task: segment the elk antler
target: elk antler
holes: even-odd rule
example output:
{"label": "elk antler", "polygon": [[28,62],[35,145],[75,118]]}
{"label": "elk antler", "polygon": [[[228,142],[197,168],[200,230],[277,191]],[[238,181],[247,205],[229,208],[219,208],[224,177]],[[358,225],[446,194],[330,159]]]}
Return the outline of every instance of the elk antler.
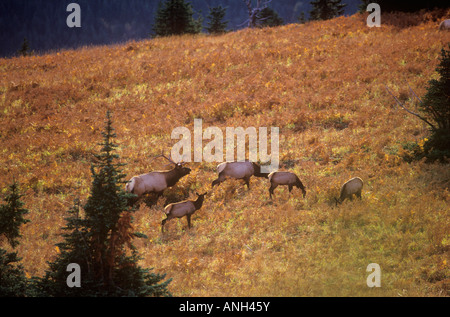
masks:
{"label": "elk antler", "polygon": [[157,155],[152,158],[152,161],[157,158],[160,157],[162,157],[169,161],[171,163],[176,165],[177,163],[173,161],[170,157],[165,156],[163,150],[160,155]]}
{"label": "elk antler", "polygon": [[160,157],[162,157],[169,161],[171,163],[175,165],[179,165],[182,166],[187,163],[182,160],[179,162],[178,163],[173,160],[171,156],[171,154],[168,158],[165,154],[164,156],[164,151],[162,151],[160,155],[155,155],[157,156],[152,157],[152,161],[157,158]]}
{"label": "elk antler", "polygon": [[178,164],[172,160],[170,155],[170,157],[166,157],[162,152],[161,156],[166,159],[170,162],[174,164]]}

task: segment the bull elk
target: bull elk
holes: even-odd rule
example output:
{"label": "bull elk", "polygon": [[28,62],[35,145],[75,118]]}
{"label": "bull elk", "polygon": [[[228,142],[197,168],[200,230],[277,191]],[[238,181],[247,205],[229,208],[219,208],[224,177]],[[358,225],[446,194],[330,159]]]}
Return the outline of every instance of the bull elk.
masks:
{"label": "bull elk", "polygon": [[289,189],[290,194],[294,186],[302,190],[303,198],[306,196],[306,191],[304,186],[298,177],[298,176],[291,172],[287,172],[277,171],[278,172],[273,172],[269,174],[268,178],[271,185],[269,189],[270,199],[272,199],[272,195],[274,195],[274,189],[280,185],[287,185]]}
{"label": "bull elk", "polygon": [[251,176],[262,177],[267,178],[270,173],[262,173],[260,165],[256,163],[245,160],[247,161],[229,162],[223,162],[217,166],[218,178],[212,182],[212,187],[219,184],[224,181],[228,178],[243,179],[249,190],[249,184]]}
{"label": "bull elk", "polygon": [[342,203],[345,199],[349,198],[351,201],[354,195],[361,199],[361,192],[364,184],[362,179],[358,177],[356,177],[349,180],[342,185],[339,199],[334,198],[336,202],[336,206],[340,203]]}
{"label": "bull elk", "polygon": [[130,193],[137,195],[130,203],[134,203],[146,193],[157,193],[158,197],[162,195],[164,190],[175,185],[181,178],[187,175],[191,172],[191,168],[184,167],[182,162],[178,163],[175,162],[171,159],[162,154],[154,158],[161,156],[166,159],[171,163],[175,165],[171,170],[161,171],[154,171],[149,173],[136,176],[132,177],[126,185],[125,190]]}
{"label": "bull elk", "polygon": [[181,218],[187,216],[188,228],[191,228],[191,217],[195,211],[199,210],[202,206],[204,200],[204,196],[208,193],[206,192],[202,194],[195,193],[198,197],[195,201],[191,200],[187,200],[175,203],[171,203],[164,208],[164,212],[166,215],[166,219],[162,220],[161,225],[161,231],[164,232],[164,226],[167,221],[174,218]]}

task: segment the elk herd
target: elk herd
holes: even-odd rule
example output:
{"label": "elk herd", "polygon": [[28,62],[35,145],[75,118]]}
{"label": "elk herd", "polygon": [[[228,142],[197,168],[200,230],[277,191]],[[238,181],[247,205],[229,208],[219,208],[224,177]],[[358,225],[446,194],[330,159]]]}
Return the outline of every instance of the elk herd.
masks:
{"label": "elk herd", "polygon": [[[281,185],[288,186],[289,192],[289,196],[294,186],[302,191],[303,199],[306,195],[306,188],[295,173],[284,171],[277,171],[269,173],[261,173],[261,166],[256,163],[247,161],[226,162],[222,163],[217,166],[218,177],[212,182],[211,187],[212,188],[229,178],[239,179],[244,181],[248,189],[250,189],[250,178],[254,176],[268,179],[270,184],[269,192],[270,200],[274,195],[274,190]],[[154,193],[159,197],[163,194],[164,190],[175,185],[180,179],[190,173],[191,169],[183,166],[183,162],[177,163],[163,154],[154,157],[163,157],[175,166],[172,169],[164,171],[153,171],[149,173],[132,177],[127,183],[125,187],[126,192],[136,195],[129,202],[131,206],[141,199],[145,194]],[[191,226],[191,216],[202,207],[207,191],[202,194],[197,194],[197,200],[186,200],[175,203],[168,204],[164,209],[166,217],[161,224],[161,231],[164,232],[164,225],[169,220],[186,216],[189,229]],[[362,178],[356,177],[351,179],[342,185],[339,198],[335,198],[336,206],[341,203],[346,199],[352,199],[354,194],[361,199],[361,194],[363,183]]]}

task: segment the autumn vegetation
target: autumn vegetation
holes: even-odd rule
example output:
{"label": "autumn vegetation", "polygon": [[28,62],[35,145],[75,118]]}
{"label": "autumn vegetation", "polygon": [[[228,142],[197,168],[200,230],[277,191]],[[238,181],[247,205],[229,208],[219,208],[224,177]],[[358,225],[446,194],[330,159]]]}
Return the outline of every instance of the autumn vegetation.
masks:
{"label": "autumn vegetation", "polygon": [[[450,17],[450,11],[442,11],[382,15],[381,28],[366,27],[365,14],[271,28],[247,29],[215,36],[203,35],[171,36],[113,46],[89,47],[40,55],[0,59],[0,187],[4,196],[13,178],[20,184],[29,222],[22,225],[20,243],[16,248],[27,277],[43,275],[50,260],[58,254],[64,220],[75,198],[86,204],[92,179],[90,168],[95,159],[107,109],[111,111],[123,172],[129,177],[165,167],[166,161],[151,158],[172,147],[171,130],[183,125],[193,131],[194,118],[203,118],[203,127],[280,127],[280,169],[295,172],[307,189],[306,198],[295,188],[288,196],[288,188],[278,187],[275,200],[269,200],[268,183],[265,178],[252,178],[250,191],[240,181],[228,180],[210,191],[211,182],[216,178],[216,163],[188,163],[192,171],[153,204],[141,203],[133,215],[135,230],[148,236],[133,241],[142,259],[138,263],[172,279],[168,287],[173,296],[449,296],[450,206],[450,170],[447,164],[403,160],[409,141],[424,146],[429,131],[422,121],[400,109],[386,90],[385,85],[402,101],[414,109],[415,105],[407,84],[421,97],[426,93],[427,82],[437,76],[435,70],[441,51],[450,41],[450,32],[438,31],[439,20]],[[195,193],[208,191],[201,209],[192,216],[192,228],[188,230],[185,218],[168,222],[162,234],[160,225],[166,203],[195,198]],[[336,208],[334,202],[342,184],[354,176],[365,180],[361,199],[347,200]],[[380,288],[368,288],[366,266],[378,262],[382,271]],[[0,246],[8,249],[7,240],[2,238]]]}

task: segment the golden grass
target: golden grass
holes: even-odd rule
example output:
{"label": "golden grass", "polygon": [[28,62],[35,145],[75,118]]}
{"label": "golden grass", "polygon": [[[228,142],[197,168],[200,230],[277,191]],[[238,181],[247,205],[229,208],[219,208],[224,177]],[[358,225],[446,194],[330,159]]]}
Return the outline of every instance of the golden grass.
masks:
{"label": "golden grass", "polygon": [[[434,76],[440,50],[450,39],[450,32],[438,32],[436,18],[431,14],[391,16],[391,22],[383,16],[382,28],[367,28],[363,14],[326,21],[253,30],[247,29],[219,36],[183,36],[153,39],[119,46],[90,47],[45,55],[0,60],[0,183],[5,189],[14,175],[20,182],[31,222],[21,227],[23,236],[18,251],[28,275],[42,275],[49,260],[59,252],[54,245],[59,241],[66,211],[76,197],[86,201],[91,181],[89,166],[92,154],[98,152],[106,109],[112,110],[121,160],[128,164],[124,171],[128,177],[164,166],[164,162],[150,162],[149,157],[169,148],[176,142],[169,137],[173,127],[186,126],[193,132],[193,118],[203,118],[203,127],[280,126],[280,168],[296,172],[307,188],[306,200],[296,188],[289,200],[287,188],[277,188],[275,201],[269,201],[267,180],[253,178],[250,192],[237,181],[226,181],[207,196],[203,208],[192,217],[193,228],[186,231],[186,219],[167,222],[168,233],[162,235],[160,229],[165,198],[181,197],[191,192],[209,189],[215,174],[215,163],[190,163],[193,171],[151,208],[141,205],[135,215],[135,229],[146,234],[149,239],[134,241],[143,258],[140,264],[168,274],[173,280],[168,289],[176,296],[449,296],[449,168],[445,165],[403,162],[400,157],[403,142],[422,140],[427,134],[426,127],[417,119],[394,107],[394,100],[385,92],[384,83],[408,102],[408,82],[418,95],[425,94],[427,81]],[[332,205],[341,184],[353,176],[360,176],[365,182],[362,200],[347,201],[337,209]],[[382,288],[370,288],[366,286],[367,264],[380,263]],[[420,21],[403,25],[399,21]]]}

